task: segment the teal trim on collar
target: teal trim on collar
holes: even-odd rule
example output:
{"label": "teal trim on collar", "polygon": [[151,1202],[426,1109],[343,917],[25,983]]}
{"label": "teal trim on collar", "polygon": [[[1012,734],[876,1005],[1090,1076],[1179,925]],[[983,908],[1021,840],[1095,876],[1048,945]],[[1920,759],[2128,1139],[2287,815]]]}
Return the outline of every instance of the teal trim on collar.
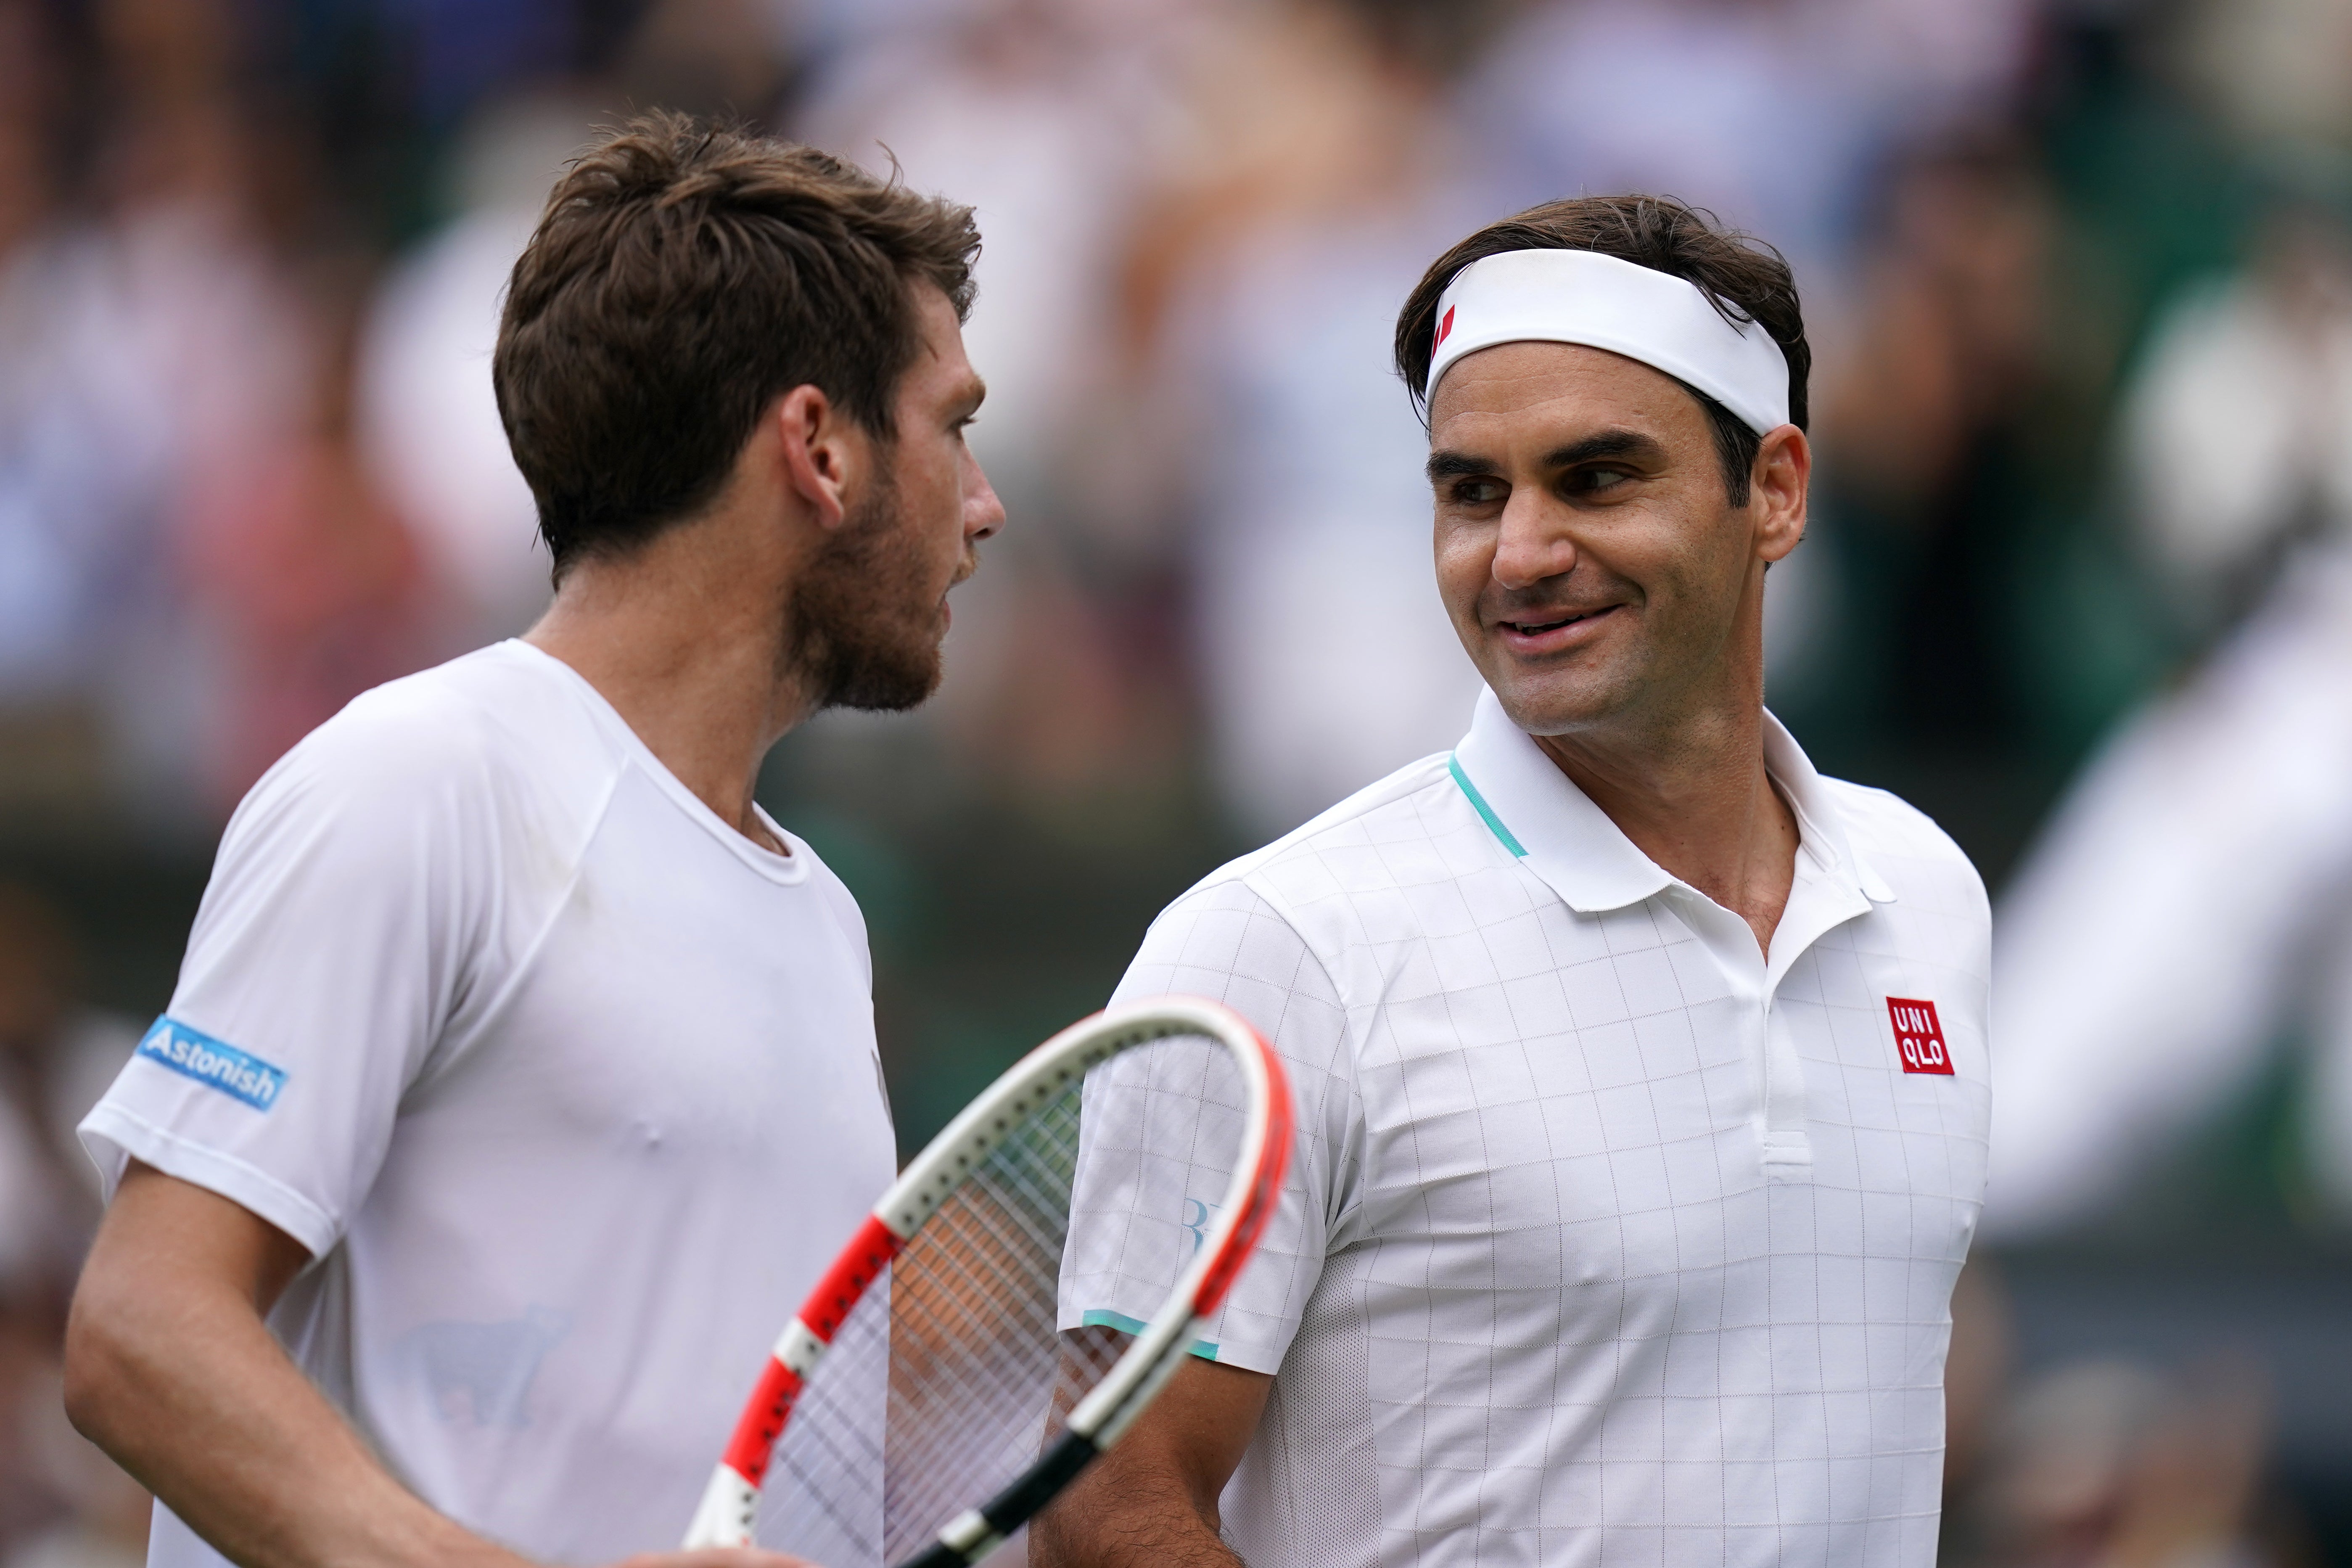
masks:
{"label": "teal trim on collar", "polygon": [[1525,858],[1528,852],[1496,815],[1463,770],[1456,757],[1449,755],[1449,772],[1467,799],[1504,847],[1516,858]]}
{"label": "teal trim on collar", "polygon": [[[1081,1327],[1109,1327],[1131,1335],[1140,1335],[1149,1325],[1142,1321],[1108,1310],[1087,1310],[1082,1315]],[[1189,1353],[1213,1363],[1218,1357],[1218,1346],[1213,1342],[1196,1340],[1188,1348]]]}

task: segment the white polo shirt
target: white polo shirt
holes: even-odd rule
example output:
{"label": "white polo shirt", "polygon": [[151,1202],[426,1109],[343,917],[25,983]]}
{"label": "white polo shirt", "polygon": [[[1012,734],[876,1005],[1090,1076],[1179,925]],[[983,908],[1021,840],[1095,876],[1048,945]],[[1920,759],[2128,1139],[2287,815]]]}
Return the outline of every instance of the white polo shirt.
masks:
{"label": "white polo shirt", "polygon": [[[1927,817],[1884,793],[1822,778],[1768,714],[1767,767],[1797,814],[1803,846],[1768,964],[1746,922],[1650,862],[1485,694],[1458,751],[1412,764],[1190,890],[1153,924],[1118,995],[1175,991],[1222,998],[1265,1029],[1288,1065],[1300,1127],[1291,1178],[1265,1243],[1195,1352],[1277,1376],[1263,1422],[1223,1500],[1226,1530],[1253,1568],[1389,1564],[1762,1564],[1931,1568],[1937,1533],[1949,1295],[1979,1215],[1986,1160],[1989,906],[1970,863]],[[1064,1325],[1144,1319],[1163,1297],[1223,1173],[1189,1157],[1200,1101],[1156,1093],[1137,1160],[1128,1135],[1088,1142],[1062,1299]]]}
{"label": "white polo shirt", "polygon": [[[130,1157],[225,1195],[288,1233],[318,1259],[280,1301],[272,1323],[297,1360],[403,1480],[444,1514],[542,1561],[588,1564],[676,1547],[773,1337],[894,1173],[894,1143],[876,1055],[865,927],[850,894],[799,839],[781,857],[737,834],[672,775],[586,680],[536,647],[510,641],[369,692],[300,743],[253,789],[228,826],[170,1006],[81,1131],[111,1185]],[[149,1556],[152,1568],[225,1568],[184,1522],[159,1508]],[[873,1559],[812,1540],[830,1568]]]}

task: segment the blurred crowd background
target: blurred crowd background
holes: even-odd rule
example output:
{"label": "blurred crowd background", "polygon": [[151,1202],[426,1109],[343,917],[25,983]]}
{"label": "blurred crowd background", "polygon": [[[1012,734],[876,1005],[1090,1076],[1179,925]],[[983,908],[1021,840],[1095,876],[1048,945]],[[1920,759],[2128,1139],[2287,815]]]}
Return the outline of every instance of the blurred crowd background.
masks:
{"label": "blurred crowd background", "polygon": [[140,1555],[144,1500],[65,1427],[55,1394],[60,1313],[98,1200],[69,1130],[164,1001],[220,825],[269,762],[360,689],[525,627],[547,593],[528,496],[507,458],[487,378],[500,286],[553,175],[598,123],[654,105],[732,114],[976,205],[987,243],[970,349],[994,390],[973,437],[1013,519],[960,597],[945,689],[919,717],[827,716],[778,748],[761,792],[849,880],[873,927],[884,1052],[910,1147],[1017,1052],[1103,999],[1152,913],[1205,870],[1461,733],[1475,685],[1430,586],[1422,434],[1385,361],[1395,307],[1430,257],[1476,224],[1550,195],[1639,188],[1691,199],[1778,245],[1796,265],[1815,344],[1819,489],[1810,540],[1772,578],[1770,700],[1825,770],[1898,791],[1937,816],[1978,859],[1999,910],[1996,1183],[1956,1316],[1947,1562],[1972,1566],[2352,1564],[2352,0],[0,0],[0,1568],[120,1568]]}

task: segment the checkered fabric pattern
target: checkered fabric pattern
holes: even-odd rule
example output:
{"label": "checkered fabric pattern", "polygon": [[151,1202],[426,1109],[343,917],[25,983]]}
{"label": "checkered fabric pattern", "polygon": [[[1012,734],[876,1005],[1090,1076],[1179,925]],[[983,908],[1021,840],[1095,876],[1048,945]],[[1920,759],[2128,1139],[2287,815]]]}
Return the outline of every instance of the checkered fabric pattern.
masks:
{"label": "checkered fabric pattern", "polygon": [[[1932,1564],[1937,1525],[1949,1293],[1975,1226],[1985,1170],[1988,906],[1974,869],[1931,822],[1887,795],[1820,779],[1775,724],[1767,760],[1804,834],[1794,889],[1768,963],[1744,922],[1647,862],[1486,699],[1461,749],[1408,768],[1188,892],[1153,925],[1118,996],[1183,991],[1223,999],[1265,1030],[1288,1066],[1301,1124],[1291,1181],[1271,1231],[1197,1353],[1277,1376],[1264,1422],[1223,1500],[1227,1532],[1255,1568],[1349,1564]],[[1202,1132],[1223,1111],[1169,1082],[1087,1133],[1063,1317],[1149,1316],[1192,1245],[1187,1230],[1223,1184]],[[1886,1008],[1888,995],[1936,1002],[1955,1072],[1905,1072]]]}

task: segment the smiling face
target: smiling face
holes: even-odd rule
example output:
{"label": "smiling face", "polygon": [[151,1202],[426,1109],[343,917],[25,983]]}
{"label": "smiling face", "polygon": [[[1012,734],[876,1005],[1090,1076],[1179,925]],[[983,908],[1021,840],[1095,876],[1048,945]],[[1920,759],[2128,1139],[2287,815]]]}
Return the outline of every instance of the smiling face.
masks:
{"label": "smiling face", "polygon": [[791,619],[800,639],[798,658],[815,673],[821,705],[892,710],[914,707],[934,691],[941,677],[940,646],[950,623],[948,592],[977,568],[977,543],[1003,526],[1004,510],[964,438],[986,390],[966,357],[956,311],[940,289],[919,284],[917,291],[923,345],[898,387],[893,439],[872,444],[877,469],[839,529],[795,584]]}
{"label": "smiling face", "polygon": [[1803,434],[1788,426],[1766,436],[1747,506],[1731,507],[1708,419],[1696,397],[1657,369],[1599,349],[1544,342],[1504,343],[1466,356],[1447,371],[1430,406],[1436,569],[1442,596],[1465,648],[1515,723],[1534,735],[1566,735],[1608,726],[1671,727],[1727,702],[1760,700],[1762,571],[1794,547],[1802,531],[1808,457]]}

